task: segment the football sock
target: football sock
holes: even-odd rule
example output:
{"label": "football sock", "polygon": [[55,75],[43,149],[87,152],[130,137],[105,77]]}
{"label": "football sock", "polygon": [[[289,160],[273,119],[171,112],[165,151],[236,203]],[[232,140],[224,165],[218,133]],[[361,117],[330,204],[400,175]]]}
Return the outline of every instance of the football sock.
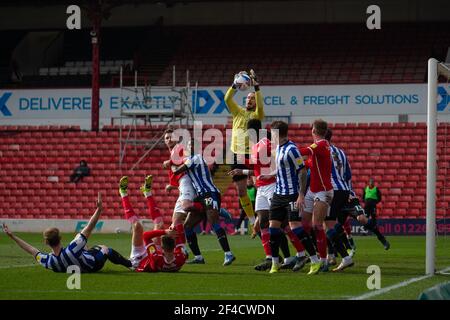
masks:
{"label": "football sock", "polygon": [[132,224],[137,221],[139,220],[132,207],[128,196],[126,195],[124,196],[122,196],[122,203],[125,215],[125,218]]}
{"label": "football sock", "polygon": [[354,240],[351,235],[348,235],[347,238],[352,248],[354,249],[356,248]]}
{"label": "football sock", "polygon": [[249,219],[254,217],[255,215],[251,201],[248,195],[247,194],[239,198],[240,199],[240,203],[242,207],[242,208]]}
{"label": "football sock", "polygon": [[265,228],[261,230],[261,240],[264,251],[266,255],[267,256],[271,256],[270,236],[269,229],[269,228]]}
{"label": "football sock", "polygon": [[270,249],[271,247],[272,258],[277,260],[276,261],[278,262],[279,254],[279,249],[281,238],[281,236],[284,236],[280,228],[269,228],[270,240]]}
{"label": "football sock", "polygon": [[327,245],[326,242],[326,236],[322,225],[315,225],[314,228],[313,233],[315,234],[317,245],[317,251],[318,251],[321,258],[326,258]]}
{"label": "football sock", "polygon": [[383,244],[387,243],[385,238],[381,233],[378,228],[375,221],[373,219],[369,219],[368,223],[364,226],[367,229],[374,233],[377,237],[379,241]]}
{"label": "football sock", "polygon": [[194,229],[185,229],[185,234],[189,247],[194,255],[196,256],[200,256],[201,254],[198,244],[198,241],[196,233],[192,230]]}
{"label": "football sock", "polygon": [[308,234],[303,228],[304,227],[299,227],[292,229],[292,230],[302,243],[305,249],[308,253],[311,257],[312,256],[316,255],[316,251],[311,239],[311,238]]}
{"label": "football sock", "polygon": [[183,244],[187,243],[186,242],[186,239],[184,229],[183,223],[182,225],[181,223],[176,225],[172,228],[176,231],[177,231],[178,235],[176,238],[176,245]]}
{"label": "football sock", "polygon": [[238,221],[236,225],[236,228],[239,229],[240,229],[242,223],[245,219],[246,218],[246,214],[245,211],[242,210]]}
{"label": "football sock", "polygon": [[345,222],[343,227],[345,231],[347,234],[347,235],[351,236],[352,229],[351,224],[351,219],[348,218]]}
{"label": "football sock", "polygon": [[334,245],[333,247],[332,241],[330,241],[327,237],[327,243],[328,255],[333,254],[334,254],[335,250]]}
{"label": "football sock", "polygon": [[297,252],[302,252],[305,250],[303,245],[297,236],[294,234],[289,226],[286,226],[284,230],[286,234],[289,238],[290,242],[292,243],[295,248]]}
{"label": "football sock", "polygon": [[148,212],[150,217],[153,221],[155,223],[160,223],[162,220],[162,216],[160,211],[156,206],[156,204],[154,198],[150,192],[150,195],[146,195],[147,204],[148,208]]}
{"label": "football sock", "polygon": [[108,260],[112,262],[114,264],[122,265],[126,267],[130,268],[132,265],[131,261],[122,256],[122,255],[113,249],[111,248],[109,248],[107,256]]}
{"label": "football sock", "polygon": [[218,240],[221,247],[224,252],[229,252],[230,250],[230,249],[228,241],[225,230],[218,224],[213,224],[213,229],[216,234]]}
{"label": "football sock", "polygon": [[288,241],[286,236],[283,232],[282,235],[280,238],[280,248],[282,252],[284,257],[286,258],[290,257],[290,253]]}
{"label": "football sock", "polygon": [[352,246],[351,246],[346,234],[346,233],[343,227],[340,223],[335,223],[337,224],[333,227],[336,231],[337,235],[339,238],[342,244],[344,245],[345,249],[352,249]]}
{"label": "football sock", "polygon": [[326,236],[327,234],[328,241],[330,241],[335,249],[343,258],[347,256],[348,256],[347,250],[345,248],[336,230],[334,228],[328,230]]}

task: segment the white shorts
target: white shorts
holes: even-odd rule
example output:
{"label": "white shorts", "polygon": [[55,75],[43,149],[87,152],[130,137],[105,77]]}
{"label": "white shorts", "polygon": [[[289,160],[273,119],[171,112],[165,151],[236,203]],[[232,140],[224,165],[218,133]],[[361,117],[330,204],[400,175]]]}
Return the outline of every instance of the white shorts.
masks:
{"label": "white shorts", "polygon": [[334,193],[333,190],[326,191],[322,191],[315,193],[311,192],[310,188],[308,190],[305,197],[305,201],[304,212],[312,213],[313,212],[314,202],[316,201],[320,201],[324,202],[328,204],[328,210],[327,215],[329,214],[330,208]]}
{"label": "white shorts", "polygon": [[148,256],[147,250],[145,245],[137,247],[136,247],[132,245],[131,249],[130,258],[131,263],[133,268],[137,268],[142,260]]}
{"label": "white shorts", "polygon": [[255,202],[255,211],[267,210],[267,212],[270,208],[271,201],[275,190],[276,184],[277,183],[271,183],[273,184],[258,187]]}
{"label": "white shorts", "polygon": [[179,181],[179,196],[177,200],[174,208],[174,212],[186,213],[183,209],[182,204],[183,200],[188,200],[193,201],[194,199],[197,195],[194,189],[191,181],[189,177],[190,176],[184,175]]}

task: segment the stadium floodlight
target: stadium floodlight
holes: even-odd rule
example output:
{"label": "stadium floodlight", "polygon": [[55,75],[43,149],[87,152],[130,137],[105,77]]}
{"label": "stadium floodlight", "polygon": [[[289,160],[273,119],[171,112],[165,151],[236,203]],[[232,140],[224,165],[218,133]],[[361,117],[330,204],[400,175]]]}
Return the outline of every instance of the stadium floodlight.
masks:
{"label": "stadium floodlight", "polygon": [[439,76],[443,76],[450,80],[450,67],[439,61],[431,57],[428,61],[428,95],[427,118],[427,178],[426,201],[426,274],[431,275],[435,273],[435,257],[436,235],[436,164],[437,118],[437,110],[438,80]]}

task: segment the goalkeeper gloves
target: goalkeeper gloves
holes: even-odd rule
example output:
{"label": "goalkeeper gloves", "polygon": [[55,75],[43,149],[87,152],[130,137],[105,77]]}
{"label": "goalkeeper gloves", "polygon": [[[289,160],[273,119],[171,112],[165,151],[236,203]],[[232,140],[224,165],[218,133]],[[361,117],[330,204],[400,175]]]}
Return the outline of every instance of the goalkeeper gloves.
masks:
{"label": "goalkeeper gloves", "polygon": [[259,86],[259,81],[258,83],[256,74],[253,69],[250,69],[250,75],[249,75],[252,80],[252,84],[254,87]]}

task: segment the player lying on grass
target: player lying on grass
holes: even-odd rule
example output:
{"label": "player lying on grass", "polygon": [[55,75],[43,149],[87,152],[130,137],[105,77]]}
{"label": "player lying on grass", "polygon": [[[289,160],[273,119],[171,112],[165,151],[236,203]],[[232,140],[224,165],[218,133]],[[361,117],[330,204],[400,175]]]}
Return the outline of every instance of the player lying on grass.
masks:
{"label": "player lying on grass", "polygon": [[96,272],[103,268],[104,264],[108,260],[115,264],[122,265],[129,268],[131,267],[131,262],[116,251],[104,245],[98,245],[94,246],[90,249],[86,248],[87,242],[102,212],[102,207],[101,194],[98,193],[97,208],[86,227],[64,248],[61,243],[60,231],[56,228],[48,228],[43,232],[45,242],[52,250],[50,254],[43,253],[34,247],[12,233],[7,226],[3,223],[3,230],[9,237],[17,243],[19,247],[34,257],[42,266],[55,272],[66,272],[67,268],[72,265],[76,265],[80,268],[81,272]]}
{"label": "player lying on grass", "polygon": [[174,174],[179,174],[186,171],[198,195],[198,199],[203,205],[205,212],[190,212],[184,224],[186,235],[191,247],[192,241],[191,237],[194,233],[193,228],[198,224],[204,220],[205,214],[217,237],[219,243],[225,254],[223,266],[229,265],[236,259],[231,251],[225,230],[221,227],[219,219],[219,212],[221,208],[221,197],[219,189],[215,185],[212,179],[210,170],[205,160],[201,154],[194,154],[194,143],[192,139],[188,143],[186,151],[187,155],[186,159],[183,165],[173,168]]}
{"label": "player lying on grass", "polygon": [[[132,224],[132,244],[130,258],[133,269],[138,272],[174,272],[179,271],[186,261],[187,255],[184,245],[185,241],[183,227],[180,223],[175,229],[144,231],[142,224],[131,205],[128,194],[128,177],[125,176],[120,179],[119,190],[126,219]],[[146,198],[152,197],[151,191],[152,175],[146,177],[144,186],[141,188]],[[154,200],[151,204],[155,204]]]}

